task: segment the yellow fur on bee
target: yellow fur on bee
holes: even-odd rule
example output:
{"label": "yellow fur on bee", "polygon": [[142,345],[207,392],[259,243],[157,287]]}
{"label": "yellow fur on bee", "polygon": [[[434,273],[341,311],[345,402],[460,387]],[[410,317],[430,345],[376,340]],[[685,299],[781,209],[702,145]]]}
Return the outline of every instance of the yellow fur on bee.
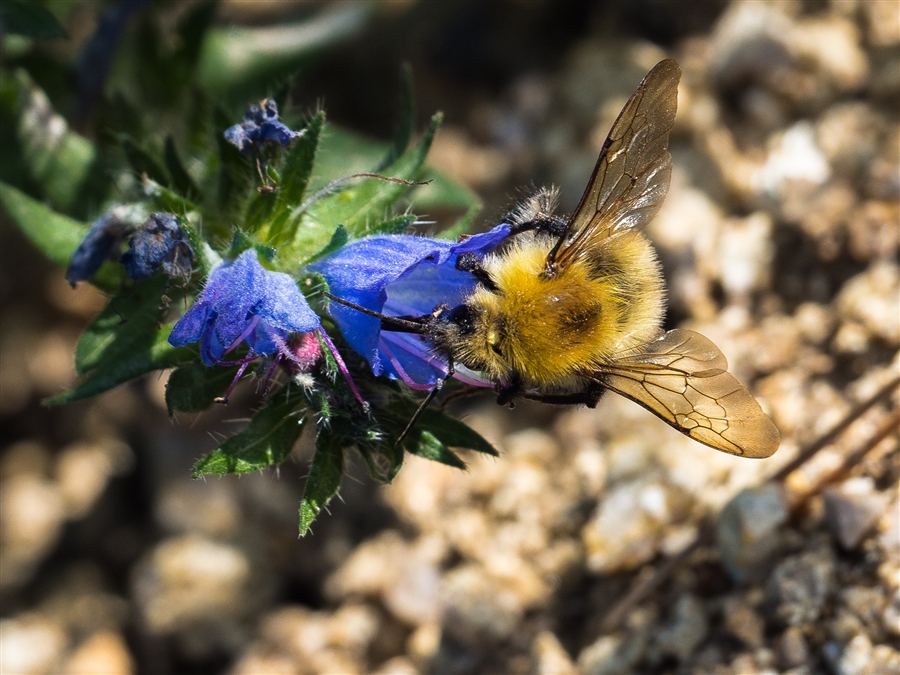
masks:
{"label": "yellow fur on bee", "polygon": [[546,258],[555,241],[547,237],[520,236],[510,248],[486,258],[482,265],[498,288],[494,291],[479,287],[465,303],[476,312],[474,330],[458,345],[460,362],[476,365],[494,378],[507,378],[516,373],[525,384],[544,390],[564,387],[580,374],[593,372],[610,357],[651,341],[658,332],[663,311],[664,290],[658,262],[650,244],[638,231],[629,230],[617,234],[591,249],[587,255],[559,269],[555,275],[544,275]]}

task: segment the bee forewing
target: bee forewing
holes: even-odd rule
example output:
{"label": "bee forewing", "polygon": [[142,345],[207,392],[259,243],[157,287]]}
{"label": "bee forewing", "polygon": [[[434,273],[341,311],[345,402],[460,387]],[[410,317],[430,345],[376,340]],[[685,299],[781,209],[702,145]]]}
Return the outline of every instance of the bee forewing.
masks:
{"label": "bee forewing", "polygon": [[746,457],[763,458],[773,455],[780,443],[780,433],[748,390],[726,371],[727,363],[725,357],[713,343],[702,335],[686,330],[672,330],[637,354],[615,360],[602,368],[602,383],[614,391],[640,404],[683,433],[704,444],[725,452]]}
{"label": "bee forewing", "polygon": [[646,224],[658,211],[667,193],[671,174],[671,157],[667,149],[670,131],[674,123],[677,105],[677,89],[681,73],[680,65],[668,59],[659,63],[649,72],[617,118],[601,151],[592,176],[567,228],[565,237],[553,252],[549,261],[561,266],[568,264],[617,231]]}

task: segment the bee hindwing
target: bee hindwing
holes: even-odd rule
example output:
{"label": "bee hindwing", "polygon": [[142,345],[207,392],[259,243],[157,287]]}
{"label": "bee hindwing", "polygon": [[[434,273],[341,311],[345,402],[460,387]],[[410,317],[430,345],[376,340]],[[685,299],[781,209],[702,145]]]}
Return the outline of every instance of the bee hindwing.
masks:
{"label": "bee hindwing", "polygon": [[727,453],[754,458],[764,458],[773,454],[780,444],[780,433],[748,390],[726,371],[727,363],[723,354],[712,342],[700,334],[686,330],[673,330],[635,354],[617,359],[602,366],[600,380],[608,388],[640,404],[683,433],[702,443]]}

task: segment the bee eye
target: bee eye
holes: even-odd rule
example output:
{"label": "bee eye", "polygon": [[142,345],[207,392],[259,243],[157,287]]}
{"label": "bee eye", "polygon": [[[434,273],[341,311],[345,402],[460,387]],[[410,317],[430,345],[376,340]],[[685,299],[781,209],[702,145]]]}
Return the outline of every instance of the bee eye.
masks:
{"label": "bee eye", "polygon": [[474,330],[474,323],[477,312],[468,306],[464,304],[456,307],[450,312],[448,319],[459,327],[460,333],[464,335],[470,335]]}

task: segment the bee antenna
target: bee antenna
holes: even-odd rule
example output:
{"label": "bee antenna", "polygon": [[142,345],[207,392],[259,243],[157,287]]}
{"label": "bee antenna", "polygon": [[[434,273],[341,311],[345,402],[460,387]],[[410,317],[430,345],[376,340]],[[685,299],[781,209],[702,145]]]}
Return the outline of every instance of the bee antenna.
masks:
{"label": "bee antenna", "polygon": [[324,295],[333,301],[380,320],[382,324],[382,328],[396,332],[402,332],[420,334],[426,334],[426,325],[430,317],[424,316],[405,316],[399,317],[389,316],[372,310],[347,300],[338,297],[326,291]]}

